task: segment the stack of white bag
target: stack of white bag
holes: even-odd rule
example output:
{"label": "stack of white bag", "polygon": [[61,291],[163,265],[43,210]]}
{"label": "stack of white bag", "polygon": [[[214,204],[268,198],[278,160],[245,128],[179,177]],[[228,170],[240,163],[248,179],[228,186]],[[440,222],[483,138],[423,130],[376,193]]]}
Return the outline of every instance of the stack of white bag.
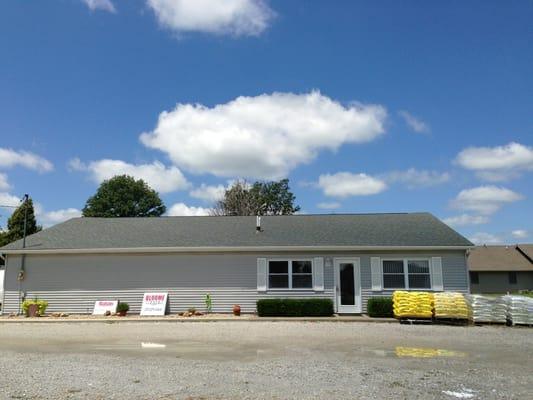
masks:
{"label": "stack of white bag", "polygon": [[474,322],[485,322],[506,323],[506,319],[507,306],[501,296],[493,297],[473,294],[475,295],[468,295],[467,297],[472,313],[472,318]]}
{"label": "stack of white bag", "polygon": [[518,324],[530,325],[533,324],[533,299],[525,296],[513,295],[507,295],[503,297],[507,307],[507,318],[513,325]]}

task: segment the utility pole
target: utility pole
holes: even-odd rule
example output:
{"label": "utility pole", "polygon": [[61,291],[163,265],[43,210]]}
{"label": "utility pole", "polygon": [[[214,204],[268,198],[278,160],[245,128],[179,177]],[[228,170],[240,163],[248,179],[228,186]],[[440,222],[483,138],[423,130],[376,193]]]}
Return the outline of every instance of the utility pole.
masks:
{"label": "utility pole", "polygon": [[[20,270],[18,275],[19,297],[18,314],[21,315],[21,306],[23,301],[22,294],[22,280],[24,280],[25,274],[25,253],[22,253],[21,258],[21,265]],[[24,210],[23,236],[22,241],[22,247],[24,250],[26,246],[27,224],[28,203],[29,195],[25,194],[23,198],[24,200],[23,204]]]}
{"label": "utility pole", "polygon": [[24,249],[26,246],[27,223],[27,217],[28,209],[27,205],[29,197],[28,193],[27,195],[26,193],[24,196],[24,215],[23,234],[23,239],[22,248]]}

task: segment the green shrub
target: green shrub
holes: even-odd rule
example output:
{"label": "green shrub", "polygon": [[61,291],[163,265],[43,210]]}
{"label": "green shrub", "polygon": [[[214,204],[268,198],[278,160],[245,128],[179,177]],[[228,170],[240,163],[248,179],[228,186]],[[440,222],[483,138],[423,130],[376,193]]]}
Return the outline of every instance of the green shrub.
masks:
{"label": "green shrub", "polygon": [[368,300],[367,307],[367,312],[370,317],[393,317],[393,304],[392,297],[373,297]]}
{"label": "green shrub", "polygon": [[37,304],[38,308],[38,314],[41,316],[45,314],[46,309],[48,305],[48,301],[42,300],[36,298],[31,300],[30,299],[26,300],[22,303],[22,310],[24,314],[28,315],[28,309],[31,304]]}
{"label": "green shrub", "polygon": [[301,316],[332,316],[334,311],[332,299],[318,299],[310,298],[308,299],[262,299],[257,301],[257,312],[259,316],[292,316],[296,317]]}
{"label": "green shrub", "polygon": [[117,312],[128,312],[130,307],[129,308],[129,304],[125,302],[119,302],[117,306]]}

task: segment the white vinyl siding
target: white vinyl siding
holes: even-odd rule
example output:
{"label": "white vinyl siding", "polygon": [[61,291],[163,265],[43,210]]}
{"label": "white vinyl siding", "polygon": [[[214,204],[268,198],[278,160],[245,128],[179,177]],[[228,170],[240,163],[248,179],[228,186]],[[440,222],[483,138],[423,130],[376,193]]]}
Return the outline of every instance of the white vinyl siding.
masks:
{"label": "white vinyl siding", "polygon": [[[116,299],[130,303],[132,314],[140,312],[143,293],[152,291],[169,292],[170,313],[184,312],[191,306],[201,311],[205,306],[205,294],[210,293],[213,299],[213,312],[230,313],[234,304],[240,304],[244,313],[256,312],[256,300],[264,298],[335,298],[335,286],[333,261],[335,257],[360,258],[361,274],[362,311],[366,312],[367,299],[377,296],[391,296],[392,290],[382,289],[381,259],[431,259],[432,290],[438,290],[439,279],[444,290],[469,293],[465,250],[448,251],[430,250],[423,252],[403,251],[378,252],[308,253],[301,253],[199,254],[99,254],[31,255],[26,258],[26,278],[22,283],[22,290],[27,298],[41,298],[49,301],[48,312],[90,313],[97,299]],[[314,282],[319,274],[315,269],[315,258],[324,258],[323,280],[324,290],[309,289],[288,289],[268,290],[267,259],[313,260]],[[18,306],[19,285],[17,274],[20,268],[21,256],[9,255],[7,259],[4,306],[3,313],[17,312]],[[524,278],[518,275],[519,289]],[[504,274],[500,281],[507,283],[507,278]],[[440,276],[435,273],[440,269]]]}

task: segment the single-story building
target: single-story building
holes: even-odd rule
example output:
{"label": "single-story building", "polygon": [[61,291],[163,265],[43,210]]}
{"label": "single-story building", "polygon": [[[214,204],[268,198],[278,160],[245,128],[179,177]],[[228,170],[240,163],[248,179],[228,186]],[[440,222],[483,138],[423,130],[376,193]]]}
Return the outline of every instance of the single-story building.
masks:
{"label": "single-story building", "polygon": [[360,313],[366,311],[367,300],[373,296],[391,295],[394,289],[469,292],[466,252],[473,244],[430,213],[392,213],[386,214],[308,215],[250,217],[246,216],[130,218],[75,218],[27,237],[25,249],[19,240],[0,249],[6,261],[3,313],[18,312],[22,298],[36,298],[48,300],[50,312],[91,313],[95,300],[116,299],[129,303],[133,313],[139,312],[144,292],[168,292],[171,313],[179,312],[192,307],[203,310],[205,294],[211,293],[214,312],[231,312],[233,304],[239,304],[243,312],[255,312],[257,300],[263,298],[304,298],[315,297],[332,299],[338,313]]}
{"label": "single-story building", "polygon": [[490,246],[485,245],[481,246],[477,246],[469,251],[468,260],[468,264],[470,273],[471,293],[512,293],[521,290],[533,290],[533,263],[527,254],[533,246],[529,245],[506,245]]}

